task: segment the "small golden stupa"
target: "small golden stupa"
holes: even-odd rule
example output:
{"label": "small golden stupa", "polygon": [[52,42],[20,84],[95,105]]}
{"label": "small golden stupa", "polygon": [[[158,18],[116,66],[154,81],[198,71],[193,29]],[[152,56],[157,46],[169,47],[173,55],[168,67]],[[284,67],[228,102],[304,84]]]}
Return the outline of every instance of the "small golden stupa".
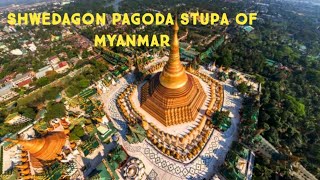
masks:
{"label": "small golden stupa", "polygon": [[171,42],[171,46],[169,58],[162,72],[155,74],[150,81],[144,84],[141,90],[141,107],[165,126],[169,126],[194,121],[198,113],[206,98],[206,95],[198,79],[191,75],[186,73],[185,69],[180,60],[179,45],[178,32],[179,28],[176,18],[173,28],[173,36]]}

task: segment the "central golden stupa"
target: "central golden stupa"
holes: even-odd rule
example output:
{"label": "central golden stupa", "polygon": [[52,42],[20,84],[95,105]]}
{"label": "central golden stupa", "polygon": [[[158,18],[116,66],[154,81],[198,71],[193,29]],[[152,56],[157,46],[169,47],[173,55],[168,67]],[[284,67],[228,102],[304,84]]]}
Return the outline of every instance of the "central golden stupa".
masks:
{"label": "central golden stupa", "polygon": [[171,46],[169,59],[164,68],[163,71],[156,74],[151,78],[151,80],[143,85],[141,91],[141,107],[165,126],[169,126],[189,122],[195,120],[201,107],[206,99],[206,95],[199,81],[193,76],[186,73],[185,69],[180,60],[179,45],[178,33],[179,27],[178,27],[177,18],[173,27],[173,36],[171,42]]}

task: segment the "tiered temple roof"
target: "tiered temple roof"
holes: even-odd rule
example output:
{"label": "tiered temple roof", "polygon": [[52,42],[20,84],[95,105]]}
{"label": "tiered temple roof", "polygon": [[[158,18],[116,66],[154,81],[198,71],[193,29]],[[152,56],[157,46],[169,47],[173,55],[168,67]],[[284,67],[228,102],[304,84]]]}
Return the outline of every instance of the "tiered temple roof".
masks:
{"label": "tiered temple roof", "polygon": [[66,136],[63,132],[56,132],[49,134],[46,136],[38,139],[26,140],[9,140],[22,146],[23,150],[28,151],[30,154],[31,158],[33,158],[44,161],[48,161],[55,160],[62,150],[62,147],[65,145],[67,137]]}

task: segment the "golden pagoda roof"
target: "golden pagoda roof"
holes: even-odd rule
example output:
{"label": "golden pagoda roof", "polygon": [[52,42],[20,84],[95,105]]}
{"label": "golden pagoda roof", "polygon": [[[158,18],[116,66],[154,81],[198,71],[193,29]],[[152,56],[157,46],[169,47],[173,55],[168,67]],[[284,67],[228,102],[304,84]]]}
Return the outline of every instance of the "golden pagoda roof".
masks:
{"label": "golden pagoda roof", "polygon": [[160,122],[165,126],[169,126],[189,122],[194,121],[206,97],[206,95],[201,85],[199,80],[188,74],[187,76],[188,80],[186,84],[180,88],[176,89],[172,89],[164,87],[160,82],[159,73],[158,73],[152,77],[151,81],[143,85],[141,95],[141,107],[152,116]]}
{"label": "golden pagoda roof", "polygon": [[170,52],[169,59],[164,68],[160,76],[160,83],[165,87],[171,89],[177,89],[182,87],[187,83],[188,79],[185,69],[181,63],[180,59],[179,46],[178,32],[179,28],[176,16],[175,21],[173,28],[173,36],[172,38],[170,48],[171,46]]}
{"label": "golden pagoda roof", "polygon": [[[180,60],[179,45],[178,32],[179,28],[176,17],[173,29],[173,36],[171,42],[171,48],[168,62],[166,64],[162,72],[157,73],[147,82],[141,87],[141,108],[144,110],[165,126],[169,126],[186,123],[187,122],[195,121],[200,109],[206,98],[206,94],[199,80],[190,74],[187,74],[185,69]],[[142,124],[144,128],[149,127],[145,124]]]}
{"label": "golden pagoda roof", "polygon": [[56,132],[49,134],[46,136],[41,138],[29,140],[12,140],[10,139],[8,140],[16,143],[22,146],[23,150],[25,150],[29,152],[31,156],[37,159],[41,160],[48,161],[56,159],[57,155],[61,153],[63,146],[65,145],[67,136],[62,132]]}

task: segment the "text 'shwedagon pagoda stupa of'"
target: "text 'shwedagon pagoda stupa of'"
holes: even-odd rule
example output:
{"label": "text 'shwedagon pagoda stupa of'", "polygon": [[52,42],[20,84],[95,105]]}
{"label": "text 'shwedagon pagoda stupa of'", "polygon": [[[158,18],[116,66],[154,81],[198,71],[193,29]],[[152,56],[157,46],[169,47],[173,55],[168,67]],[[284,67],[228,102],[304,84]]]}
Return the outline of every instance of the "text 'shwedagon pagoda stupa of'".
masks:
{"label": "text 'shwedagon pagoda stupa of'", "polygon": [[160,72],[153,76],[149,83],[147,83],[142,87],[141,98],[141,107],[165,126],[169,126],[189,122],[195,120],[200,108],[203,104],[206,98],[206,95],[199,81],[191,75],[186,73],[185,69],[180,60],[178,32],[179,28],[176,20],[173,29],[173,36],[171,42],[171,48],[168,62],[166,64],[162,72]]}

